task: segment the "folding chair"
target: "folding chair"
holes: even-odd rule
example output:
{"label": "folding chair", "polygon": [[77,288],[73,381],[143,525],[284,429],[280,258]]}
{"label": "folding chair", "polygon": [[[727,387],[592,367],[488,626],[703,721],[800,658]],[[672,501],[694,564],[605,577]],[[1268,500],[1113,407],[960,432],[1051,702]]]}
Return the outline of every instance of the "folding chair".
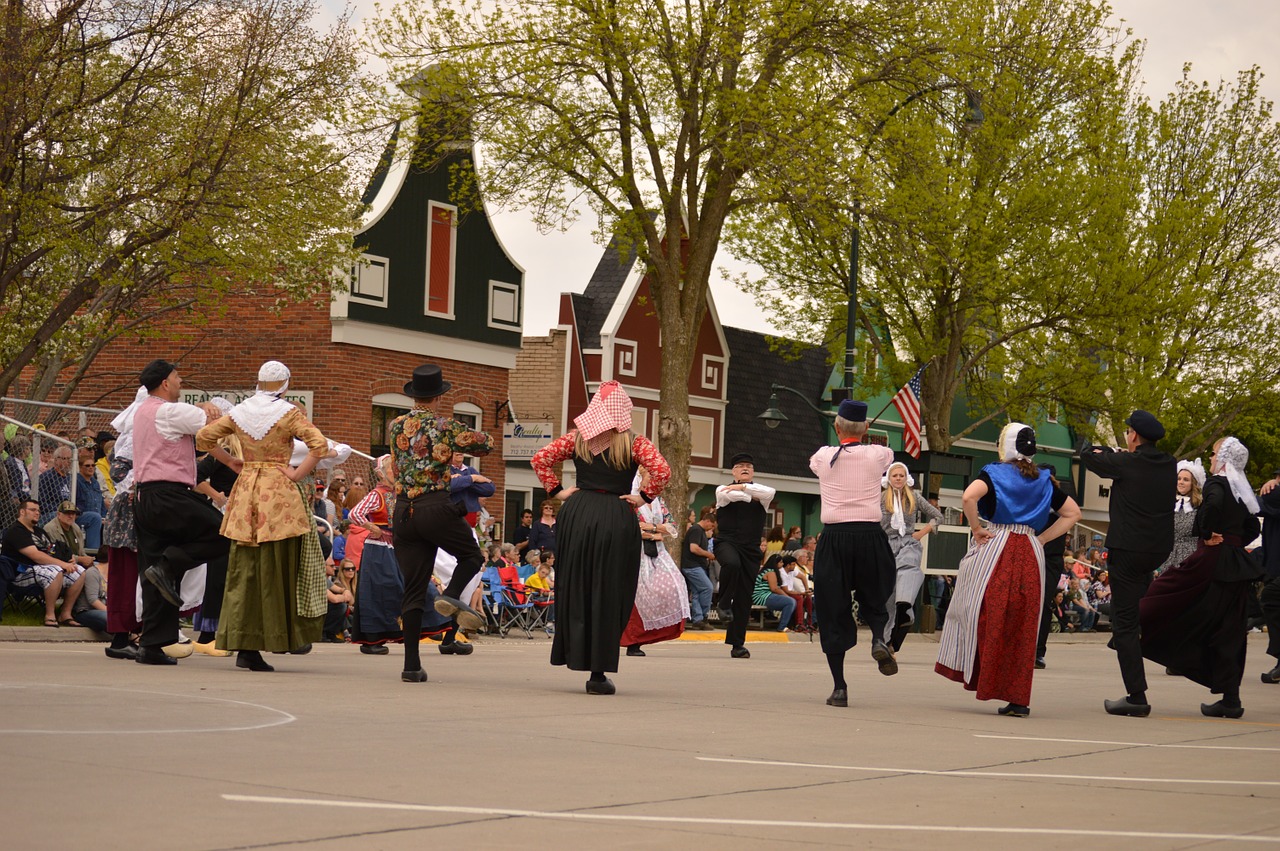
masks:
{"label": "folding chair", "polygon": [[6,556],[0,555],[0,609],[0,619],[2,619],[4,607],[8,604],[11,608],[32,616],[44,613],[44,592],[38,583],[22,584],[17,583],[18,576],[25,572],[27,567]]}
{"label": "folding chair", "polygon": [[531,630],[536,614],[537,607],[529,600],[522,582],[520,582],[518,570],[514,567],[497,568],[501,579],[500,590],[501,594],[499,626],[503,637],[513,628],[520,628],[529,640],[533,638]]}
{"label": "folding chair", "polygon": [[501,630],[501,615],[502,581],[497,567],[484,567],[481,574],[481,582],[484,590],[483,599],[483,606],[486,619],[486,634],[498,634],[505,637]]}

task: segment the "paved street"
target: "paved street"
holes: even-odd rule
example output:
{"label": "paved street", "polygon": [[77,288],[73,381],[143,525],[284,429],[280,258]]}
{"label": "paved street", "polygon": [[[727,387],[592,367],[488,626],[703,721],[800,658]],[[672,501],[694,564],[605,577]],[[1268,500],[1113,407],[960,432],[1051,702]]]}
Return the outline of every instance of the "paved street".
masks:
{"label": "paved street", "polygon": [[936,643],[912,635],[895,678],[879,676],[863,645],[850,658],[851,707],[827,708],[828,674],[818,646],[804,641],[753,643],[751,660],[735,660],[716,642],[684,641],[650,648],[647,659],[623,659],[615,698],[583,694],[584,675],[549,667],[546,640],[482,640],[470,658],[442,657],[424,645],[428,684],[400,683],[400,649],[385,658],[361,656],[348,646],[322,646],[307,657],[271,656],[273,676],[237,670],[232,660],[196,657],[163,670],[104,658],[101,644],[0,642],[0,739],[8,848],[220,849],[286,847],[333,849],[466,848],[735,848],[796,843],[826,847],[1201,848],[1280,843],[1280,686],[1263,686],[1265,636],[1251,636],[1242,721],[1206,719],[1197,710],[1205,691],[1148,665],[1154,714],[1147,720],[1108,717],[1100,704],[1121,692],[1116,664],[1101,638],[1051,645],[1048,670],[1037,673],[1030,719],[1008,719],[932,672]]}

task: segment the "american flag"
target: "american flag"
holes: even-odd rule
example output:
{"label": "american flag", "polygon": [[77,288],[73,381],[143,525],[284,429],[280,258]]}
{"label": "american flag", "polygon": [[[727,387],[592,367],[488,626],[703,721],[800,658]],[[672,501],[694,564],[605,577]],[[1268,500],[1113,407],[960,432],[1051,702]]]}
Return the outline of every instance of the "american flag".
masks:
{"label": "american flag", "polygon": [[921,411],[920,404],[922,367],[898,392],[891,401],[898,412],[903,423],[903,449],[914,458],[919,458],[921,449]]}

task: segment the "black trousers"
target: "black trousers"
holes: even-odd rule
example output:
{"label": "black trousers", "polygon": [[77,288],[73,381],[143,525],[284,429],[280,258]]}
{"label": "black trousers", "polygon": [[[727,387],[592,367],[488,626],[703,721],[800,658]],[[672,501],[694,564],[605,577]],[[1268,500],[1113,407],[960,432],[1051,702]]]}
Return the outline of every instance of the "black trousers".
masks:
{"label": "black trousers", "polygon": [[846,652],[857,644],[857,628],[852,609],[853,599],[857,600],[860,615],[869,627],[873,641],[884,636],[888,618],[887,603],[895,588],[896,564],[886,534],[878,522],[825,523],[815,555],[814,580],[814,605],[823,652],[828,654]]}
{"label": "black trousers", "polygon": [[393,543],[404,582],[403,614],[424,610],[437,552],[442,549],[457,559],[457,565],[448,586],[441,595],[459,600],[467,584],[479,573],[484,560],[471,529],[466,524],[464,507],[451,501],[446,491],[425,494],[413,499],[400,498],[396,502],[393,521]]}
{"label": "black trousers", "polygon": [[1260,602],[1268,634],[1268,654],[1280,660],[1280,576],[1267,580],[1261,591]]}
{"label": "black trousers", "polygon": [[733,621],[727,626],[725,643],[733,647],[742,646],[745,642],[745,636],[749,619],[755,582],[760,570],[762,557],[758,542],[748,545],[717,539],[715,553],[720,569],[720,594],[718,604],[719,609],[731,609]]}
{"label": "black trousers", "polygon": [[1111,605],[1112,637],[1109,646],[1115,650],[1127,694],[1143,693],[1147,688],[1141,644],[1139,617],[1139,604],[1152,582],[1154,570],[1162,564],[1170,553],[1148,553],[1108,548],[1108,567],[1111,589]]}
{"label": "black trousers", "polygon": [[1044,588],[1044,598],[1042,614],[1037,641],[1036,658],[1041,659],[1045,657],[1047,649],[1047,636],[1050,631],[1051,623],[1055,616],[1054,605],[1054,599],[1058,591],[1058,584],[1063,572],[1062,568],[1058,565],[1052,564],[1050,559],[1046,559],[1046,566]]}
{"label": "black trousers", "polygon": [[[226,558],[231,542],[219,534],[223,515],[204,497],[182,484],[167,482],[139,484],[134,501],[134,511],[138,542],[138,565],[140,574],[164,556],[175,584],[179,584],[184,573],[200,564]],[[141,583],[143,607],[143,631],[139,643],[143,646],[162,647],[178,640],[178,608],[166,601],[153,584],[144,578]]]}

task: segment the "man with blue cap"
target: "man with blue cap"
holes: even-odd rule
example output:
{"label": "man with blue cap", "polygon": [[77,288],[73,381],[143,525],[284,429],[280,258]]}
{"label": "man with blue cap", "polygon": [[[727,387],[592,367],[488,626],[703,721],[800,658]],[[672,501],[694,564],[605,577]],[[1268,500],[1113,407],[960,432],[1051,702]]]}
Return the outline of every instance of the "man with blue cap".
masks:
{"label": "man with blue cap", "polygon": [[897,673],[897,662],[883,637],[888,619],[886,603],[894,591],[896,566],[887,536],[881,525],[881,480],[894,460],[891,448],[863,443],[868,428],[866,402],[846,400],[841,403],[834,423],[839,445],[819,448],[810,459],[810,468],[820,480],[822,531],[814,558],[815,606],[822,644],[833,678],[834,689],[826,704],[848,706],[848,693],[843,671],[846,652],[857,644],[857,626],[852,613],[851,595],[855,596],[872,638],[872,656],[885,676]]}
{"label": "man with blue cap", "polygon": [[1109,511],[1109,526],[1106,540],[1108,568],[1112,595],[1112,637],[1110,645],[1116,652],[1127,694],[1126,698],[1104,701],[1108,714],[1146,718],[1152,709],[1147,701],[1144,665],[1140,642],[1139,603],[1151,583],[1155,571],[1171,553],[1174,541],[1174,500],[1177,484],[1177,463],[1174,457],[1157,449],[1154,443],[1164,437],[1165,429],[1152,413],[1136,409],[1126,420],[1126,452],[1087,445],[1081,449],[1081,461],[1088,470],[1101,477],[1112,480]]}

